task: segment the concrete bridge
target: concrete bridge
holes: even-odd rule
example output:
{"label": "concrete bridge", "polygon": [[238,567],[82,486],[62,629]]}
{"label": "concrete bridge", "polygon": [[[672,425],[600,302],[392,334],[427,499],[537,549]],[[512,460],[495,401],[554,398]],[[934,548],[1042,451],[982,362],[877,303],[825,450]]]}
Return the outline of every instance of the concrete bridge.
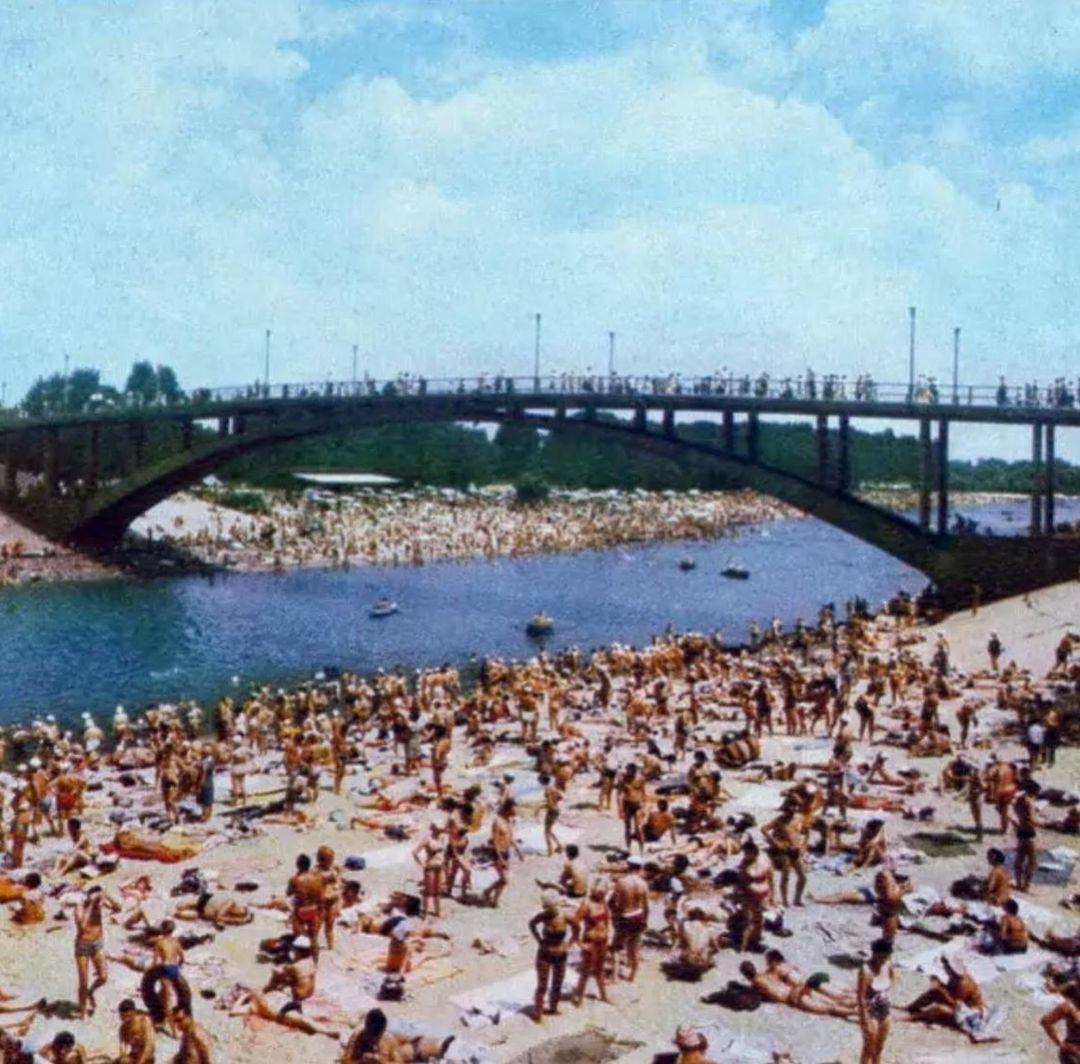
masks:
{"label": "concrete bridge", "polygon": [[[876,546],[926,574],[953,602],[966,602],[976,593],[987,599],[1078,576],[1080,569],[1080,536],[1055,534],[1054,459],[1058,429],[1080,427],[1080,412],[1065,395],[1013,397],[999,388],[957,388],[946,402],[933,389],[920,392],[859,379],[851,389],[836,377],[818,383],[721,378],[497,378],[428,381],[421,378],[197,391],[174,405],[127,406],[32,419],[13,417],[0,421],[0,509],[53,539],[93,552],[115,548],[133,519],[158,502],[246,452],[305,437],[401,422],[515,422],[591,433],[670,456],[697,454],[727,479],[785,501]],[[1029,537],[951,535],[948,474],[949,427],[956,422],[1029,426],[1032,436],[1033,477]],[[853,418],[914,422],[919,439],[918,516],[913,520],[864,502],[851,493],[850,426]],[[769,417],[812,417],[815,426],[816,474],[806,477],[762,464],[759,451],[760,424]],[[680,435],[679,418],[718,420],[718,443],[709,445]],[[119,474],[103,478],[101,454],[106,443],[121,456]],[[157,444],[150,456],[145,445],[152,426]]]}

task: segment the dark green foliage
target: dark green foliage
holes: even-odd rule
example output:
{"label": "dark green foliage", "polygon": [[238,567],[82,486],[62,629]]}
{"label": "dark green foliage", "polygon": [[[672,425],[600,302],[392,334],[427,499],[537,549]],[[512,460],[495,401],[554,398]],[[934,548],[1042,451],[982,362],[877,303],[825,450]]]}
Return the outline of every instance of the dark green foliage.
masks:
{"label": "dark green foliage", "polygon": [[22,403],[23,409],[31,416],[60,413],[77,413],[114,403],[118,395],[114,388],[101,384],[99,370],[79,367],[66,378],[61,374],[54,374],[46,378],[39,378],[28,391]]}
{"label": "dark green foliage", "polygon": [[157,395],[167,404],[172,405],[184,398],[184,394],[179,385],[175,371],[170,366],[159,364],[156,368],[156,387]]}
{"label": "dark green foliage", "polygon": [[232,488],[228,488],[215,498],[224,507],[244,512],[259,515],[267,514],[269,510],[264,496],[259,492]]}
{"label": "dark green foliage", "polygon": [[125,394],[130,396],[140,403],[147,404],[154,402],[159,393],[159,385],[158,370],[148,361],[139,361],[133,365],[124,387]]}
{"label": "dark green foliage", "polygon": [[[482,431],[459,425],[402,424],[308,439],[250,455],[225,467],[223,477],[269,487],[296,487],[294,471],[367,471],[430,484],[460,487],[496,482],[517,484],[523,477],[534,476],[554,487],[600,489],[716,489],[730,486],[707,460],[688,453],[677,460],[654,454],[630,443],[582,431],[574,418],[545,434],[528,424],[502,424],[492,439]],[[918,440],[886,430],[875,434],[851,430],[850,455],[852,485],[917,483],[919,464]],[[763,463],[809,479],[817,479],[817,453],[813,427],[802,423],[761,423],[758,446]],[[997,492],[1030,490],[1031,463],[986,460],[949,463],[952,489]],[[681,436],[718,447],[721,441],[721,425],[711,420],[678,424]],[[1057,483],[1062,493],[1080,493],[1080,468],[1058,460]],[[745,450],[745,428],[737,425],[736,449]],[[830,433],[830,453],[835,461],[837,440],[835,432]]]}
{"label": "dark green foliage", "polygon": [[531,472],[523,475],[515,482],[515,495],[518,502],[524,505],[530,505],[541,502],[547,499],[550,493],[550,488],[546,481],[536,474]]}

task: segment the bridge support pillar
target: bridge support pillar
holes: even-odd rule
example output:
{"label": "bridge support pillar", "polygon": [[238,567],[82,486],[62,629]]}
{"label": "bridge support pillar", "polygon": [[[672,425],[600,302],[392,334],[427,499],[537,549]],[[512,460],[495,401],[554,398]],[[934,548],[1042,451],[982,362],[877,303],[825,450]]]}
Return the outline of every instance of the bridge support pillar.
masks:
{"label": "bridge support pillar", "polygon": [[673,408],[665,408],[663,412],[662,430],[665,437],[672,438],[675,436],[675,412]]}
{"label": "bridge support pillar", "polygon": [[1045,519],[1044,524],[1047,534],[1053,535],[1055,526],[1055,449],[1055,425],[1047,423],[1045,430]]}
{"label": "bridge support pillar", "polygon": [[758,414],[752,411],[748,414],[747,429],[747,456],[751,462],[756,463],[758,459],[759,447],[759,421]]}
{"label": "bridge support pillar", "polygon": [[54,496],[58,493],[59,483],[58,467],[59,451],[59,431],[53,428],[46,430],[44,442],[44,472],[47,495]]}
{"label": "bridge support pillar", "polygon": [[101,425],[91,425],[89,432],[89,441],[87,453],[87,461],[85,469],[85,481],[87,489],[92,492],[97,489],[100,479],[101,451]]}
{"label": "bridge support pillar", "polygon": [[134,422],[129,425],[130,448],[133,461],[133,469],[137,469],[143,466],[145,445],[145,426],[140,422]]}
{"label": "bridge support pillar", "polygon": [[838,460],[837,489],[839,493],[845,494],[849,491],[851,482],[850,471],[850,420],[848,414],[841,414],[839,419],[838,442]]}
{"label": "bridge support pillar", "polygon": [[191,449],[193,445],[194,431],[193,421],[189,418],[185,418],[180,423],[180,445],[182,450],[186,451]]}
{"label": "bridge support pillar", "polygon": [[639,404],[634,407],[633,422],[633,427],[636,432],[645,432],[647,425],[647,409],[643,404]]}
{"label": "bridge support pillar", "polygon": [[593,423],[597,420],[597,413],[595,405],[590,403],[585,406],[583,413],[584,419],[586,422]]}
{"label": "bridge support pillar", "polygon": [[731,410],[724,410],[722,415],[723,423],[722,439],[723,443],[723,450],[729,454],[733,453],[735,449],[735,438],[734,415]]}
{"label": "bridge support pillar", "polygon": [[557,421],[565,421],[567,413],[565,402],[559,402],[555,408],[555,417]]}
{"label": "bridge support pillar", "polygon": [[245,433],[246,429],[246,418],[242,415],[237,415],[233,420],[233,435],[241,435]]}
{"label": "bridge support pillar", "polygon": [[229,418],[223,417],[218,419],[218,438],[226,438],[229,434]]}
{"label": "bridge support pillar", "polygon": [[5,498],[13,497],[17,492],[17,472],[14,466],[14,449],[11,435],[4,435],[2,445],[2,453],[0,457],[3,466],[0,472],[0,494]]}
{"label": "bridge support pillar", "polygon": [[931,425],[929,419],[924,418],[920,420],[919,445],[920,466],[919,485],[919,526],[924,531],[928,531],[930,526],[930,516],[931,506],[930,493],[932,473]]}
{"label": "bridge support pillar", "polygon": [[824,415],[817,415],[815,432],[816,442],[817,468],[817,481],[820,487],[827,487],[828,479],[829,448],[828,443],[828,417]]}
{"label": "bridge support pillar", "polygon": [[936,453],[937,499],[937,531],[940,536],[948,533],[949,508],[948,477],[948,450],[949,422],[945,419],[941,419],[938,428]]}
{"label": "bridge support pillar", "polygon": [[1042,531],[1042,518],[1044,479],[1043,472],[1043,425],[1039,422],[1035,422],[1032,427],[1032,453],[1033,475],[1031,498],[1031,535],[1040,535]]}

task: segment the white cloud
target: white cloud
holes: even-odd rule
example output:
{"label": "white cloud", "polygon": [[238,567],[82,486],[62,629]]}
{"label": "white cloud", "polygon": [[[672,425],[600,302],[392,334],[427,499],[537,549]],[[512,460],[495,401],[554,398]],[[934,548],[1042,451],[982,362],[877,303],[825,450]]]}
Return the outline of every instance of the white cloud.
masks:
{"label": "white cloud", "polygon": [[1002,152],[980,135],[977,100],[949,84],[958,101],[891,139],[888,152],[862,134],[890,121],[905,61],[929,77],[965,49],[985,49],[982,69],[957,68],[972,85],[1061,69],[1040,22],[1019,12],[1015,52],[993,42],[970,6],[915,5],[900,18],[891,4],[832,3],[822,23],[789,46],[767,30],[760,6],[666,31],[662,38],[576,59],[518,61],[450,52],[427,69],[440,91],[425,94],[402,77],[361,71],[310,94],[318,47],[425,13],[396,5],[351,9],[269,0],[248,5],[149,3],[104,20],[89,8],[61,18],[29,14],[4,42],[9,61],[0,71],[0,191],[10,208],[0,227],[0,334],[16,362],[6,370],[16,392],[66,350],[119,376],[135,355],[173,360],[188,383],[235,383],[259,373],[262,328],[273,327],[276,378],[343,373],[353,341],[361,343],[373,373],[392,373],[406,364],[430,373],[529,369],[532,312],[545,313],[545,360],[560,368],[602,361],[607,329],[618,331],[620,366],[638,370],[768,366],[779,375],[816,367],[896,377],[903,372],[906,306],[920,306],[920,360],[945,376],[952,325],[961,322],[978,375],[1053,376],[1075,370],[1076,216],[1062,183],[1075,135],[1024,137],[1013,173],[1002,169]]}

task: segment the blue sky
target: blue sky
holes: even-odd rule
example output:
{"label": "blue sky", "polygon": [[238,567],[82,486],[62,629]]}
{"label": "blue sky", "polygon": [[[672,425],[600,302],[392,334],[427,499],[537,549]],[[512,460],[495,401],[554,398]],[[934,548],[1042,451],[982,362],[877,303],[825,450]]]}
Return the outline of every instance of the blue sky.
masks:
{"label": "blue sky", "polygon": [[661,369],[873,372],[880,380],[904,375],[908,304],[919,306],[919,367],[947,378],[953,324],[963,326],[965,377],[984,381],[1080,375],[1080,223],[1080,10],[1060,0],[914,0],[409,3],[281,0],[101,2],[9,4],[0,27],[0,339],[9,397],[70,358],[118,378],[135,357],[173,363],[185,384],[240,384],[260,374],[263,329],[273,329],[273,378],[298,380],[347,375],[353,342],[375,376],[407,368],[435,375],[530,368],[532,314],[544,312],[544,362],[556,370],[603,364],[607,330],[617,330],[620,366],[629,372]]}

